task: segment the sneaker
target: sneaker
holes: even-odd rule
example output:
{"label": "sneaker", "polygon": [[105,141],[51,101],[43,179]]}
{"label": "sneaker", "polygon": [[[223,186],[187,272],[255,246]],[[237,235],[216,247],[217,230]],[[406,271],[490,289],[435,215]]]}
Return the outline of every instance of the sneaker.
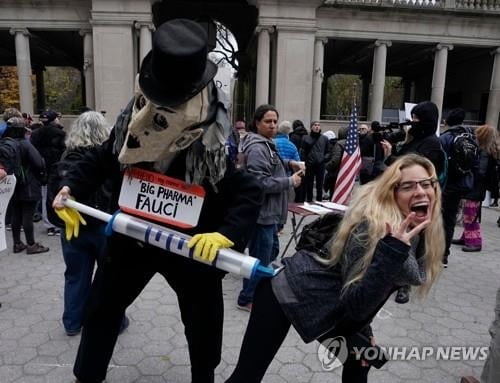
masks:
{"label": "sneaker", "polygon": [[447,268],[448,266],[448,259],[446,258],[445,257],[442,261],[443,268]]}
{"label": "sneaker", "polygon": [[125,315],[124,316],[120,327],[119,334],[122,334],[129,326],[130,322],[129,318]]}
{"label": "sneaker", "polygon": [[466,376],[461,378],[460,383],[480,383],[480,381],[474,377],[470,376]]}
{"label": "sneaker", "polygon": [[244,311],[251,312],[252,308],[252,303],[248,303],[243,305],[240,305],[238,302],[236,306],[237,308],[238,309]]}
{"label": "sneaker", "polygon": [[51,228],[47,229],[47,234],[48,236],[52,236],[56,235],[55,230],[55,228]]}
{"label": "sneaker", "polygon": [[69,337],[75,336],[79,334],[80,334],[81,330],[81,328],[73,330],[65,330],[67,336],[71,336]]}
{"label": "sneaker", "polygon": [[453,239],[451,240],[451,244],[464,246],[465,244],[464,240],[461,238],[459,239]]}
{"label": "sneaker", "polygon": [[22,242],[14,244],[13,251],[14,253],[18,253],[23,251],[28,247]]}
{"label": "sneaker", "polygon": [[36,242],[32,245],[28,245],[27,248],[27,254],[35,254],[47,252],[49,251],[49,248],[42,245]]}

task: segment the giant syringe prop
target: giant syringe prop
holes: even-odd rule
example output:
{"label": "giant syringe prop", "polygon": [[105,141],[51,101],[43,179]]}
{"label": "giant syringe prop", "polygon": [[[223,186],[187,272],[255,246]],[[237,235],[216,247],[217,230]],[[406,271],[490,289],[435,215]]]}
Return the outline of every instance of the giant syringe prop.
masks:
{"label": "giant syringe prop", "polygon": [[279,269],[277,270],[260,264],[260,260],[227,248],[219,249],[215,262],[211,264],[200,259],[194,256],[194,248],[188,249],[187,244],[191,238],[187,235],[153,223],[119,212],[112,215],[67,198],[64,202],[65,206],[75,209],[82,213],[108,223],[111,221],[112,230],[143,242],[192,259],[199,262],[214,266],[222,270],[232,273],[237,274],[249,279],[256,277],[272,277],[278,273]]}

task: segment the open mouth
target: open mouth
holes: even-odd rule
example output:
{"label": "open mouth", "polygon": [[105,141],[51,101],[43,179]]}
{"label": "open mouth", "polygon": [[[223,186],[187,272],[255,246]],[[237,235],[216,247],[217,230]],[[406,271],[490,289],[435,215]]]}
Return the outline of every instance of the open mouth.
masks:
{"label": "open mouth", "polygon": [[410,207],[410,209],[411,211],[416,213],[417,217],[423,217],[427,216],[429,209],[429,203],[427,202],[419,202],[414,204]]}

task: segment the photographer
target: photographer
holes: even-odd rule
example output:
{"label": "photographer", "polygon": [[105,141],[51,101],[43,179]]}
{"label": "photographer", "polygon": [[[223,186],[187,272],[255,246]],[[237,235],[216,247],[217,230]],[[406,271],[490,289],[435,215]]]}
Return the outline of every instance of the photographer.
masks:
{"label": "photographer", "polygon": [[[411,111],[411,127],[408,131],[405,143],[394,154],[390,154],[392,150],[392,144],[384,138],[381,142],[386,157],[385,164],[390,165],[397,157],[411,153],[416,153],[430,160],[435,167],[438,178],[445,171],[446,155],[436,134],[439,112],[437,106],[433,103],[429,101],[418,103]],[[396,295],[395,301],[400,304],[407,303],[409,299],[410,286],[408,285],[400,287]]]}

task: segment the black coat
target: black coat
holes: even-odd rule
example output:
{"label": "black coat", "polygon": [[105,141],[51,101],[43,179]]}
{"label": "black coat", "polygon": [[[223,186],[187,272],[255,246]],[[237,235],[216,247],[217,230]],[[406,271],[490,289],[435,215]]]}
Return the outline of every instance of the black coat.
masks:
{"label": "black coat", "polygon": [[22,170],[24,174],[24,182],[19,182],[17,183],[13,199],[24,201],[37,201],[41,199],[41,182],[45,180],[45,163],[43,158],[34,146],[26,138],[15,138],[20,147],[21,155]]}
{"label": "black coat", "polygon": [[[261,186],[254,176],[242,170],[235,170],[230,166],[224,177],[217,185],[217,192],[207,181],[202,185],[206,193],[198,224],[195,228],[189,229],[173,228],[189,235],[216,231],[222,234],[235,243],[234,250],[243,251],[251,236],[263,201],[263,194]],[[115,129],[113,129],[109,139],[100,146],[87,152],[81,159],[73,160],[61,182],[61,186],[66,185],[70,187],[72,194],[77,201],[87,199],[107,180],[111,186],[110,208],[112,212],[118,209],[118,202],[123,176],[117,154],[113,153],[113,146],[115,138]],[[185,151],[179,154],[170,166],[165,175],[183,180],[185,175]],[[146,169],[151,170],[151,164],[142,163],[136,166]]]}
{"label": "black coat", "polygon": [[316,135],[311,134],[303,138],[301,148],[301,157],[306,163],[306,167],[316,166],[324,164],[328,160],[329,156],[329,148],[330,146],[328,138],[320,133]]}
{"label": "black coat", "polygon": [[51,171],[55,163],[59,161],[66,147],[65,142],[66,135],[61,126],[53,122],[33,131],[31,138],[31,142],[37,149],[45,160],[47,171]]}

